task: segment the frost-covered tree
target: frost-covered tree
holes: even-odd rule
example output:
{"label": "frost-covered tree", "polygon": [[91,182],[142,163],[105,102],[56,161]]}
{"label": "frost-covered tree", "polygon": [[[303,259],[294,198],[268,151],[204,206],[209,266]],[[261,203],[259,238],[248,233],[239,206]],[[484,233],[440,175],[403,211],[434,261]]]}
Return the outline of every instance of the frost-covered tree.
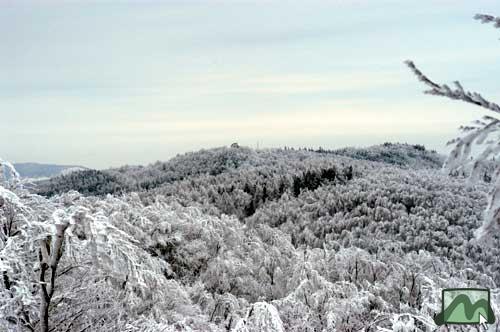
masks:
{"label": "frost-covered tree", "polygon": [[[484,222],[481,228],[477,232],[477,236],[481,238],[494,229],[498,229],[500,221],[500,121],[500,105],[486,99],[479,93],[465,90],[458,81],[454,81],[454,88],[444,84],[437,83],[421,72],[413,61],[407,60],[406,64],[413,72],[429,89],[424,91],[427,94],[445,97],[461,101],[478,106],[490,112],[490,113],[475,121],[470,125],[460,127],[463,135],[448,142],[453,148],[444,165],[444,169],[451,174],[466,174],[472,182],[480,179],[493,182],[489,197],[489,203],[485,213]],[[483,23],[493,23],[495,28],[500,28],[500,17],[482,14],[478,14],[473,17]]]}
{"label": "frost-covered tree", "polygon": [[189,309],[190,301],[187,293],[176,281],[165,278],[171,268],[166,261],[150,254],[139,240],[142,233],[123,230],[123,221],[114,212],[125,207],[133,211],[134,207],[119,200],[100,201],[84,197],[73,191],[49,200],[17,188],[7,189],[0,185],[0,329],[7,331],[80,331],[88,329],[103,331],[126,330],[125,327],[143,320],[155,324],[167,323],[178,308],[197,316],[197,309]]}
{"label": "frost-covered tree", "polygon": [[11,163],[7,161],[5,161],[0,158],[0,185],[5,186],[3,187],[9,188],[18,186],[21,181],[20,176],[19,174]]}
{"label": "frost-covered tree", "polygon": [[[50,332],[112,331],[273,331],[434,331],[432,316],[439,308],[439,290],[443,287],[488,287],[495,290],[500,282],[500,244],[485,250],[473,238],[473,230],[480,225],[487,183],[465,188],[463,179],[450,177],[435,170],[442,164],[435,154],[409,144],[386,144],[366,149],[344,149],[340,151],[289,150],[212,149],[184,155],[167,162],[141,167],[128,167],[64,178],[61,186],[52,188],[57,195],[48,198],[32,194],[12,184],[3,186],[0,209],[0,331],[40,331],[40,308],[48,308],[48,324]],[[123,194],[101,196],[115,185],[103,174],[111,175],[128,189]],[[61,250],[57,251],[57,228],[65,227]],[[493,310],[498,314],[500,296],[492,293]],[[82,188],[83,193],[70,191],[72,178]],[[59,261],[51,271],[50,258],[59,256]],[[44,282],[40,282],[40,266],[45,264]],[[44,305],[44,289],[52,295]],[[50,277],[56,271],[53,287]]]}
{"label": "frost-covered tree", "polygon": [[283,325],[278,312],[274,306],[270,304],[263,302],[258,302],[253,304],[246,315],[245,319],[240,319],[237,323],[233,331],[236,332],[284,332]]}

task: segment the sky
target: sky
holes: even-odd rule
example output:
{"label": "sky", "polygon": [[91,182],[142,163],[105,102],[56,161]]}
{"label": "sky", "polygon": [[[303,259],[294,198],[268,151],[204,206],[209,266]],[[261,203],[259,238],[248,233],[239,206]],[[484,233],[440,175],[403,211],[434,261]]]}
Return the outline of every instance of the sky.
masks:
{"label": "sky", "polygon": [[388,141],[421,144],[444,153],[446,142],[458,134],[457,128],[487,113],[471,105],[422,94],[423,88],[402,62],[410,58],[436,82],[450,83],[458,79],[467,90],[479,91],[488,99],[500,101],[500,91],[495,82],[500,73],[500,30],[471,19],[476,12],[500,15],[500,2],[483,0],[417,1],[315,1],[88,1],[0,0],[0,158],[15,162],[36,162],[78,165],[100,168],[167,160],[179,153],[235,143],[252,147],[302,146],[332,148],[375,145]]}

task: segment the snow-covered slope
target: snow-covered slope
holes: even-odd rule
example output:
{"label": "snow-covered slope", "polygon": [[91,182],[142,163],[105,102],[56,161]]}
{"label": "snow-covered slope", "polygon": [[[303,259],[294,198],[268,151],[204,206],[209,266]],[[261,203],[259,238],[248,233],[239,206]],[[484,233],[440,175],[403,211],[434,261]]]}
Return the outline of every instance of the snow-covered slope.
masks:
{"label": "snow-covered slope", "polygon": [[243,147],[231,148],[223,147],[182,154],[166,162],[159,162],[146,166],[126,166],[119,168],[99,171],[95,170],[86,170],[56,177],[39,184],[39,193],[46,196],[71,190],[77,190],[83,194],[98,195],[136,191],[148,191],[169,184],[186,179],[195,179],[206,175],[213,176],[231,173],[240,173],[257,168],[266,168],[269,172],[277,174],[282,173],[289,176],[307,169],[311,165],[316,163],[331,164],[357,164],[364,165],[361,160],[380,162],[405,168],[441,168],[443,157],[433,151],[428,151],[420,145],[396,144],[387,144],[361,149],[350,148],[341,150],[307,149],[277,149],[255,150]]}
{"label": "snow-covered slope", "polygon": [[[0,288],[0,305],[11,309],[0,320],[0,326],[12,325],[10,316],[25,310],[36,320],[40,303],[37,269],[39,256],[30,239],[46,236],[66,222],[69,226],[60,269],[65,272],[57,281],[58,306],[50,307],[52,325],[75,317],[72,332],[92,324],[94,331],[270,331],[404,331],[425,332],[437,329],[432,318],[441,308],[440,297],[442,288],[476,287],[491,288],[493,309],[499,316],[500,294],[497,290],[500,283],[500,236],[492,235],[489,243],[477,242],[472,235],[481,223],[488,183],[467,186],[465,179],[450,177],[440,171],[441,157],[418,146],[404,145],[386,145],[366,149],[347,149],[340,151],[279,149],[258,151],[245,148],[220,148],[192,153],[144,167],[131,167],[102,171],[85,170],[56,178],[50,182],[52,193],[63,192],[48,199],[20,191],[17,199],[5,191],[1,203],[11,200],[18,217],[12,218],[12,208],[0,210],[2,220],[15,220],[24,231],[13,236],[23,245],[16,247],[0,246],[0,261],[9,278],[19,278],[19,285],[34,290],[12,297],[8,289]],[[70,191],[71,187],[83,189],[85,195]],[[110,192],[120,195],[100,195]]]}

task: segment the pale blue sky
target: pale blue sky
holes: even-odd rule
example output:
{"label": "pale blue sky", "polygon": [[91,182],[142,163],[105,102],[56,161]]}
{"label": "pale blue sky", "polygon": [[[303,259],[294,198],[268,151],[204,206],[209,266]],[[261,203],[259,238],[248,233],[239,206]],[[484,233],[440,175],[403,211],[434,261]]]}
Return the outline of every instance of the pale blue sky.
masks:
{"label": "pale blue sky", "polygon": [[0,1],[0,156],[13,162],[32,161],[77,164],[100,168],[125,164],[141,164],[167,159],[178,153],[239,142],[249,146],[321,146],[330,148],[371,145],[389,141],[420,143],[442,151],[446,141],[454,136],[457,127],[479,116],[481,111],[471,106],[421,94],[423,88],[403,65],[405,59],[411,58],[436,81],[449,82],[459,79],[467,89],[482,91],[489,98],[500,101],[500,92],[495,78],[500,76],[500,31],[471,19],[476,12],[500,15],[500,2],[480,0],[428,1],[74,1]]}

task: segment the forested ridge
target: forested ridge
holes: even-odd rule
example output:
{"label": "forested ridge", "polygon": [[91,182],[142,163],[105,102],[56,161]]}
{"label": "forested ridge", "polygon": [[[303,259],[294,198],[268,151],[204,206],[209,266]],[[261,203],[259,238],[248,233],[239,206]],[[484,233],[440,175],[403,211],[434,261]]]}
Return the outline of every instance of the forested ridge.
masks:
{"label": "forested ridge", "polygon": [[[285,171],[293,174],[303,171],[307,171],[307,162],[313,159],[318,159],[332,163],[335,157],[345,156],[353,159],[374,161],[397,165],[401,167],[412,168],[428,167],[433,168],[439,168],[443,161],[443,157],[434,151],[427,151],[423,146],[419,145],[385,143],[385,144],[368,148],[347,148],[335,150],[304,148],[297,149],[289,148],[258,150],[253,150],[245,147],[229,148],[224,147],[193,152],[177,156],[166,162],[159,162],[146,166],[124,166],[119,168],[103,170],[83,170],[57,176],[47,180],[38,182],[38,193],[45,196],[51,196],[55,194],[71,190],[76,190],[83,194],[99,195],[138,191],[147,191],[166,184],[207,175],[215,176],[220,174],[242,170],[254,171],[255,168],[267,168],[269,172]],[[288,161],[293,165],[277,165]],[[344,164],[350,161],[338,159]]]}
{"label": "forested ridge", "polygon": [[[48,315],[52,331],[79,331],[89,324],[99,331],[435,331],[433,316],[441,310],[440,289],[452,287],[484,287],[492,289],[493,310],[499,315],[499,294],[494,291],[500,282],[500,243],[498,235],[492,235],[486,248],[473,237],[482,220],[489,182],[469,184],[458,174],[451,176],[441,171],[443,157],[419,145],[387,144],[363,149],[348,148],[337,150],[291,148],[256,150],[243,147],[219,148],[190,153],[143,167],[129,166],[101,171],[87,170],[56,177],[40,183],[36,194],[12,187],[5,189],[0,206],[3,219],[37,237],[49,233],[40,225],[58,225],[67,220],[66,246],[57,271],[65,271],[58,277]],[[9,285],[1,289],[0,305],[5,309],[0,316],[0,323],[14,331],[38,327],[39,289],[39,267],[37,250],[30,249],[27,237],[25,245],[14,249],[23,253],[24,266],[0,256]],[[3,228],[3,237],[20,240],[22,235]],[[2,253],[13,249],[4,245]]]}

